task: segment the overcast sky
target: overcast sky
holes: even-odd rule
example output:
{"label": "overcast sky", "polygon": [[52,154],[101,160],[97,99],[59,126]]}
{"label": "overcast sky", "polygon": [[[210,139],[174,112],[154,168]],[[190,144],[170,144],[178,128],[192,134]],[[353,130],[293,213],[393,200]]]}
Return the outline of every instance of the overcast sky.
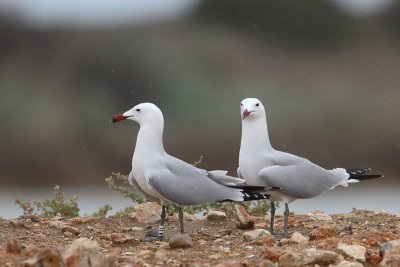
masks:
{"label": "overcast sky", "polygon": [[[115,0],[111,1],[93,0],[0,0],[0,9],[10,14],[16,15],[21,17],[33,26],[46,27],[50,27],[54,25],[61,25],[84,26],[88,27],[120,24],[128,22],[144,23],[150,21],[159,20],[163,20],[183,15],[192,9],[201,0]],[[396,0],[330,0],[337,3],[345,9],[357,15],[363,15],[375,13],[385,8]]]}

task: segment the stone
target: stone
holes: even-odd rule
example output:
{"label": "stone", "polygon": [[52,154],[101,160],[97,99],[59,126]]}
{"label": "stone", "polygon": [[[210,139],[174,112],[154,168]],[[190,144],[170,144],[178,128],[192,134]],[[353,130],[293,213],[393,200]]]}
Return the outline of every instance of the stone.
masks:
{"label": "stone", "polygon": [[113,244],[119,245],[126,244],[136,244],[136,245],[140,243],[140,241],[131,236],[119,233],[112,233],[110,237],[111,240]]}
{"label": "stone", "polygon": [[398,246],[397,246],[392,249],[384,252],[384,254],[379,266],[400,266],[400,247]]}
{"label": "stone", "polygon": [[353,216],[348,218],[347,217],[347,221],[352,223],[359,224],[365,223],[367,219],[363,217],[357,216]]}
{"label": "stone", "polygon": [[269,231],[262,229],[255,229],[257,230],[248,231],[243,234],[243,236],[244,240],[248,242],[256,240],[265,236],[270,236],[271,234],[270,235]]}
{"label": "stone", "polygon": [[366,249],[364,246],[358,245],[349,245],[339,242],[338,244],[338,248],[339,252],[340,252],[346,256],[348,256],[354,258],[356,261],[364,263],[366,261],[365,252],[366,254]]}
{"label": "stone", "polygon": [[154,255],[157,260],[166,260],[168,255],[168,251],[164,249],[158,249],[160,250],[156,251]]}
{"label": "stone", "polygon": [[139,232],[144,231],[144,228],[140,227],[133,227],[130,229],[134,232]]}
{"label": "stone", "polygon": [[387,251],[392,250],[397,247],[400,247],[400,239],[395,239],[397,240],[393,240],[388,242],[381,245],[380,250],[380,254],[382,255]]}
{"label": "stone", "polygon": [[66,233],[70,233],[77,236],[82,232],[79,229],[69,225],[64,225],[61,230],[62,230],[62,232]]}
{"label": "stone", "polygon": [[146,224],[151,224],[156,223],[160,221],[161,207],[158,203],[154,202],[146,202],[137,205],[133,207],[133,212],[130,213],[129,216],[134,222]]}
{"label": "stone", "polygon": [[225,212],[220,211],[216,211],[212,210],[211,212],[210,210],[206,216],[206,219],[211,222],[220,222],[226,220],[226,216]]}
{"label": "stone", "polygon": [[270,247],[272,248],[267,248],[262,252],[260,256],[264,259],[269,260],[273,262],[278,262],[281,255],[282,256],[284,254],[283,250],[280,249],[276,247]]}
{"label": "stone", "polygon": [[[45,248],[47,249],[42,249],[36,252],[34,256],[22,262],[21,266],[28,267],[64,267],[64,266],[60,252],[56,249],[52,248]],[[68,267],[72,267],[70,266],[65,266]]]}
{"label": "stone", "polygon": [[264,246],[269,245],[277,243],[276,242],[275,238],[272,236],[265,236],[252,242],[252,244],[254,244],[260,246]]}
{"label": "stone", "polygon": [[191,237],[189,235],[185,234],[176,234],[169,239],[169,244],[170,248],[189,248],[193,246],[193,242]]}
{"label": "stone", "polygon": [[137,255],[138,257],[143,258],[148,258],[154,255],[153,254],[150,250],[145,249],[145,250],[138,251],[140,252]]}
{"label": "stone", "polygon": [[334,252],[326,250],[317,250],[313,248],[311,249],[307,249],[306,252],[306,260],[303,264],[308,265],[315,266],[313,265],[326,266],[332,264],[334,264],[339,262],[344,258],[340,258],[340,255]]}
{"label": "stone", "polygon": [[335,265],[332,265],[332,267],[363,267],[364,265],[358,262],[345,261],[341,261],[341,262]]}
{"label": "stone", "polygon": [[100,252],[99,246],[96,241],[94,241],[84,238],[79,238],[74,241],[66,250],[63,255],[63,258],[65,263],[65,267],[111,267],[115,266],[114,260],[110,257],[104,257]]}
{"label": "stone", "polygon": [[259,267],[276,267],[276,264],[271,261],[267,259],[266,259],[262,261],[261,261],[258,266]]}
{"label": "stone", "polygon": [[308,243],[308,238],[304,236],[300,233],[298,232],[294,232],[291,237],[290,240],[295,243],[303,245],[307,245]]}
{"label": "stone", "polygon": [[327,238],[320,241],[316,244],[316,247],[320,249],[325,249],[332,250],[336,249],[338,245],[339,239],[335,237],[330,237],[332,238]]}
{"label": "stone", "polygon": [[232,260],[230,261],[222,262],[214,266],[217,267],[241,267],[243,266],[241,262],[236,260]]}
{"label": "stone", "polygon": [[253,220],[247,211],[242,205],[238,204],[235,205],[236,217],[237,221],[236,225],[238,229],[253,229],[255,221]]}
{"label": "stone", "polygon": [[302,265],[301,257],[293,253],[289,252],[290,253],[283,254],[283,255],[279,257],[279,261],[278,266],[281,267],[301,267]]}
{"label": "stone", "polygon": [[232,234],[232,230],[228,229],[222,229],[218,230],[218,233],[222,236],[227,236]]}
{"label": "stone", "polygon": [[336,231],[334,227],[330,225],[325,225],[313,230],[309,235],[309,240],[312,241],[316,240],[320,240],[332,237],[336,237],[337,235]]}
{"label": "stone", "polygon": [[323,211],[317,210],[315,211],[308,214],[308,215],[311,219],[321,221],[331,221],[332,219],[332,217],[328,214]]}
{"label": "stone", "polygon": [[6,251],[7,253],[16,254],[20,254],[21,252],[21,246],[19,245],[17,240],[13,238],[9,239],[8,239],[6,243]]}
{"label": "stone", "polygon": [[372,254],[368,254],[366,258],[367,262],[368,262],[374,265],[378,265],[382,260],[382,256],[377,253],[370,253]]}

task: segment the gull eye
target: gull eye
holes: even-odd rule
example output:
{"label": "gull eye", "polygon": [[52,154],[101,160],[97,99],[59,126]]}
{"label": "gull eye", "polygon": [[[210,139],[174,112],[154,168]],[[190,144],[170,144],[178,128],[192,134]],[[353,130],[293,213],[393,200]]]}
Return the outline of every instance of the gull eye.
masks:
{"label": "gull eye", "polygon": [[241,104],[240,102],[240,106],[243,106],[242,102]]}
{"label": "gull eye", "polygon": [[258,104],[257,102],[256,107],[259,107],[259,103]]}
{"label": "gull eye", "polygon": [[137,107],[136,111],[139,112],[142,110],[138,108]]}

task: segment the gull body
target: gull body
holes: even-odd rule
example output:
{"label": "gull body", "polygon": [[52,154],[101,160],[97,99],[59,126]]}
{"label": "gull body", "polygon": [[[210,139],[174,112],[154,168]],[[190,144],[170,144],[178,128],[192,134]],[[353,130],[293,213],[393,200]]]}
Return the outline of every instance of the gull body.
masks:
{"label": "gull body", "polygon": [[332,189],[339,185],[346,186],[351,183],[369,179],[383,177],[380,175],[364,175],[371,169],[365,168],[347,170],[343,168],[337,168],[330,170],[325,169],[304,158],[274,149],[271,144],[269,139],[266,115],[264,106],[257,98],[246,98],[241,103],[242,131],[238,173],[239,177],[244,179],[248,185],[281,188],[279,191],[270,192],[271,198],[271,215],[270,232],[274,232],[273,226],[274,222],[275,208],[274,201],[283,201],[285,204],[285,216],[284,235],[287,236],[287,227],[289,211],[288,204],[297,199],[305,199],[315,197],[322,193]]}

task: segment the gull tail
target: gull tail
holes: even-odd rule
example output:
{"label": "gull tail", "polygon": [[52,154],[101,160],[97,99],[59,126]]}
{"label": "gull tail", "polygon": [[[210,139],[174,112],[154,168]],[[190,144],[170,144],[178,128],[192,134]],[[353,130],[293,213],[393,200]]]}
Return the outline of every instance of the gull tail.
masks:
{"label": "gull tail", "polygon": [[259,200],[264,199],[271,199],[271,196],[267,194],[259,193],[255,192],[245,189],[241,190],[243,201]]}
{"label": "gull tail", "polygon": [[369,180],[372,179],[381,178],[384,176],[380,174],[364,174],[372,170],[369,168],[358,168],[356,169],[346,169],[346,172],[350,175],[348,179],[348,180],[352,180],[356,182],[359,181]]}

